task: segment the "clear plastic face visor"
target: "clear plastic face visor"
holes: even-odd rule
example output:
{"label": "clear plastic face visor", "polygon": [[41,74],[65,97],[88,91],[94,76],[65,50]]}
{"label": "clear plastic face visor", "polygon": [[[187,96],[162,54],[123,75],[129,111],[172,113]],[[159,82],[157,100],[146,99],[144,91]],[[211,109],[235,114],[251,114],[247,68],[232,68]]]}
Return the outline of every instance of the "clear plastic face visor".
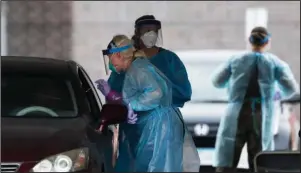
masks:
{"label": "clear plastic face visor", "polygon": [[113,66],[109,59],[109,56],[107,55],[103,55],[103,58],[105,70],[106,75],[109,75],[110,66]]}
{"label": "clear plastic face visor", "polygon": [[132,45],[128,45],[121,47],[114,47],[114,45],[110,46],[108,46],[109,48],[105,50],[102,50],[104,64],[105,70],[106,75],[109,75],[110,71],[116,72],[118,73],[115,68],[110,59],[111,55],[113,55],[115,53],[121,52],[130,48],[131,46],[132,48]]}
{"label": "clear plastic face visor", "polygon": [[136,31],[136,35],[145,46],[148,47],[154,46],[161,47],[163,46],[163,39],[162,35],[161,24],[159,21],[155,20],[152,22],[143,22],[139,24],[139,22],[135,27]]}

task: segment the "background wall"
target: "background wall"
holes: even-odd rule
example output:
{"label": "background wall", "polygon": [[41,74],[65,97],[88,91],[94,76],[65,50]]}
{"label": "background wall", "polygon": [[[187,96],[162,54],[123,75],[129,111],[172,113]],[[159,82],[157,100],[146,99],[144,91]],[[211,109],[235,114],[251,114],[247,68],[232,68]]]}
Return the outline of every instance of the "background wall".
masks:
{"label": "background wall", "polygon": [[7,55],[35,56],[56,58],[63,59],[67,59],[71,57],[72,49],[72,2],[64,1],[66,2],[47,1],[43,2],[39,1],[31,1],[27,2],[21,1],[14,1],[6,2],[0,1],[2,6],[5,2],[7,35]]}
{"label": "background wall", "polygon": [[105,48],[114,34],[120,33],[129,35],[133,34],[133,24],[135,19],[140,16],[146,14],[154,14],[157,18],[163,22],[163,28],[164,46],[173,50],[202,49],[245,49],[246,45],[245,40],[245,13],[247,8],[254,7],[265,7],[268,11],[268,28],[272,34],[272,52],[289,63],[293,70],[298,80],[300,81],[300,1],[242,1],[238,2],[232,1],[220,1],[216,2],[202,1],[197,2],[187,1],[170,2],[164,1],[148,1],[144,2],[134,1],[99,2],[79,1],[67,1],[63,2],[49,1],[41,2],[35,1],[27,2],[17,1],[7,2],[7,47],[9,55],[18,55],[39,56],[68,59],[74,59],[83,65],[94,79],[103,76],[104,71],[101,56],[101,49]]}

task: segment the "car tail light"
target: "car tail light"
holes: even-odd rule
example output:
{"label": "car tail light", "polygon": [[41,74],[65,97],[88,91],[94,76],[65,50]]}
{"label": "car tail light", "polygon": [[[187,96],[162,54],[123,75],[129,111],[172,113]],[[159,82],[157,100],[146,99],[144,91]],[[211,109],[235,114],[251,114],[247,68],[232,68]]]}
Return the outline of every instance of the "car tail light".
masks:
{"label": "car tail light", "polygon": [[87,169],[89,157],[88,148],[79,148],[81,149],[77,149],[58,154],[49,157],[44,159],[38,163],[32,168],[30,172],[74,172],[83,170]]}

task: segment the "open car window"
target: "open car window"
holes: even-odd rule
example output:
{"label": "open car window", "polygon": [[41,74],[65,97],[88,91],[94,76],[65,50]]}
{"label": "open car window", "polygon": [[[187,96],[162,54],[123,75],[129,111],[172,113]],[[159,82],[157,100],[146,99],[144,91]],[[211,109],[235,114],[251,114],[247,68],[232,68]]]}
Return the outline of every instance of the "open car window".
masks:
{"label": "open car window", "polygon": [[88,75],[82,67],[79,67],[78,70],[79,79],[80,79],[82,86],[85,92],[86,97],[88,105],[89,105],[90,113],[95,119],[99,119],[99,118],[101,107],[102,106],[100,100],[96,91],[93,84]]}
{"label": "open car window", "polygon": [[6,116],[9,117],[23,117],[27,116],[36,117],[75,117],[77,114],[77,108],[73,90],[72,87],[71,82],[67,80],[59,78],[47,76],[31,76],[12,74],[6,74],[2,75],[1,84],[2,97],[1,114],[2,117]]}

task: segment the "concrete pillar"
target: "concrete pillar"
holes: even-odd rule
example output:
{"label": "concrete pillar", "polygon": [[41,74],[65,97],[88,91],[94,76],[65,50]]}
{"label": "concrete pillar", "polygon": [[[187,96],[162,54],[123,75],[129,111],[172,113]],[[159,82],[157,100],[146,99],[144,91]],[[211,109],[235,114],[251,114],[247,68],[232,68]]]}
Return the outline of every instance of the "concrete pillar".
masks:
{"label": "concrete pillar", "polygon": [[23,56],[29,56],[46,57],[62,59],[69,59],[72,51],[72,24],[71,7],[72,1],[56,2],[58,1],[7,1],[7,35],[8,55]]}

